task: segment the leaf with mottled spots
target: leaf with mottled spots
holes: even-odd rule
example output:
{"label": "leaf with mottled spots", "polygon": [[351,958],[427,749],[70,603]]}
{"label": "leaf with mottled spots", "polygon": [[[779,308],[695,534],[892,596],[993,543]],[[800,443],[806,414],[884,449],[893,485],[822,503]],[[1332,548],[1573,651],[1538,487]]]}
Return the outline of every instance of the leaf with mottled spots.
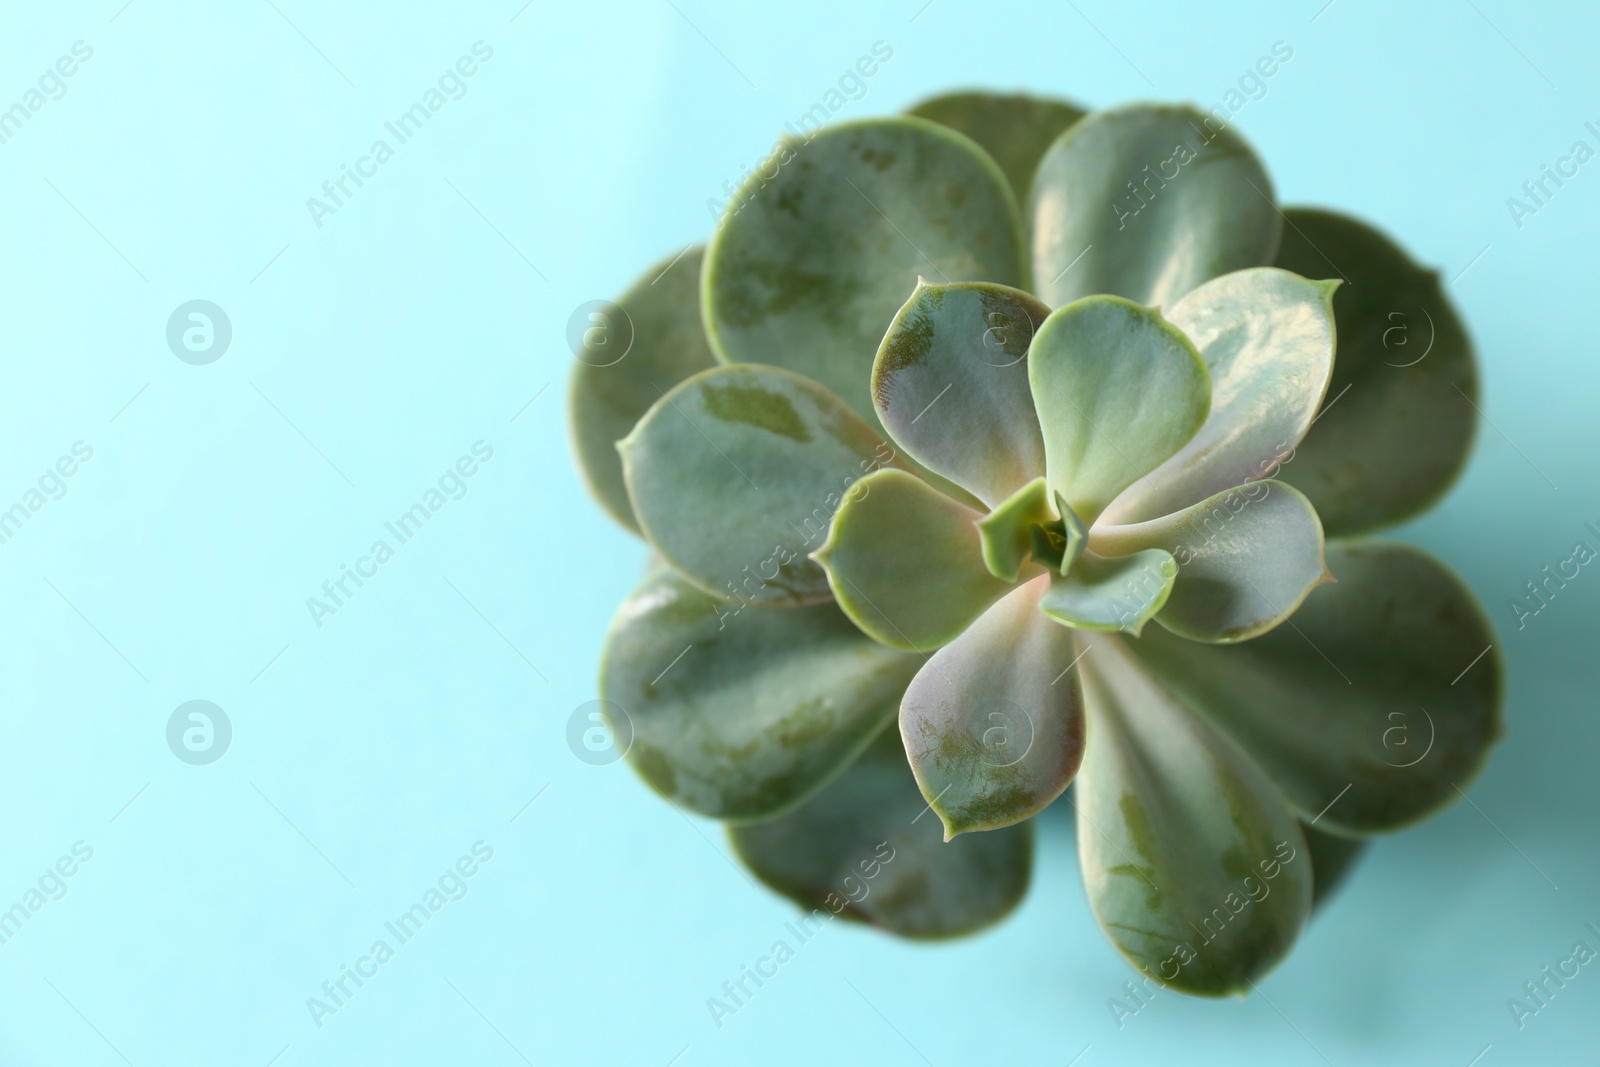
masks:
{"label": "leaf with mottled spots", "polygon": [[1195,344],[1207,366],[1212,384],[1211,407],[1206,422],[1182,449],[1129,488],[1107,510],[1104,522],[1129,523],[1169,514],[1229,488],[1270,476],[1293,452],[1317,413],[1334,365],[1334,321],[1332,303],[1338,283],[1311,281],[1278,268],[1262,267],[1232,273],[1202,284],[1169,309],[1167,318]]}
{"label": "leaf with mottled spots", "polygon": [[1276,783],[1298,813],[1322,829],[1351,834],[1381,833],[1415,822],[1457,800],[1500,735],[1504,669],[1492,627],[1468,591],[1448,569],[1416,548],[1384,542],[1332,543],[1327,562],[1337,581],[1312,593],[1287,626],[1235,647],[1215,648],[1153,632],[1135,647],[1140,657],[1171,687],[1241,745]]}
{"label": "leaf with mottled spots", "polygon": [[1179,566],[1172,593],[1155,617],[1166,629],[1196,642],[1227,643],[1242,641],[1268,631],[1293,614],[1313,588],[1329,579],[1324,561],[1324,538],[1316,513],[1304,496],[1283,482],[1265,480],[1219,493],[1185,510],[1143,523],[1096,528],[1091,535],[1091,550],[1107,555],[1121,555],[1157,547],[1171,553]]}
{"label": "leaf with mottled spots", "polygon": [[733,827],[729,835],[741,859],[762,881],[813,914],[793,923],[807,937],[833,916],[865,922],[904,937],[931,939],[968,934],[1003,919],[1023,897],[1031,875],[1034,829],[1031,822],[984,834],[971,834],[946,843],[911,775],[897,733],[891,728],[827,788],[794,812],[769,821]]}
{"label": "leaf with mottled spots", "polygon": [[968,831],[1008,826],[1036,814],[1062,793],[1076,772],[1083,753],[1084,727],[1081,692],[1073,663],[1077,656],[1072,631],[1045,617],[1038,608],[1049,587],[1049,576],[1041,576],[1017,588],[985,612],[965,633],[933,655],[908,687],[901,705],[900,731],[920,788],[944,823],[947,839]]}
{"label": "leaf with mottled spots", "polygon": [[647,538],[671,564],[707,592],[760,604],[814,603],[830,598],[826,574],[807,554],[819,546],[846,491],[864,475],[895,461],[894,449],[836,397],[811,380],[773,367],[742,365],[715,368],[692,377],[661,397],[618,447],[634,511]]}
{"label": "leaf with mottled spots", "polygon": [[954,501],[907,471],[885,468],[866,476],[850,491],[835,515],[827,542],[812,555],[825,568],[837,603],[858,627],[873,638],[891,647],[912,651],[930,651],[953,639],[1011,587],[984,567],[977,523],[980,514]]}
{"label": "leaf with mottled spots", "polygon": [[712,817],[739,820],[771,817],[805,800],[855,758],[893,715],[898,699],[921,660],[871,642],[830,603],[777,611],[709,597],[667,567],[649,576],[620,609],[604,646],[600,694],[626,714],[633,736],[626,758],[653,788],[684,808]]}
{"label": "leaf with mottled spots", "polygon": [[872,363],[885,330],[921,275],[940,283],[966,280],[1022,285],[1025,248],[1016,205],[996,164],[968,138],[928,120],[899,116],[830,126],[806,142],[784,141],[776,156],[737,192],[708,248],[703,289],[706,323],[714,351],[725,361],[776,364],[811,377],[834,391],[866,419],[875,419],[869,382]]}
{"label": "leaf with mottled spots", "polygon": [[1030,341],[1050,310],[1026,293],[1003,286],[979,283],[933,285],[921,282],[889,325],[872,368],[872,394],[877,414],[893,440],[911,457],[994,507],[1044,471],[1044,450],[1029,384],[1026,360]]}
{"label": "leaf with mottled spots", "polygon": [[569,390],[569,412],[573,444],[580,470],[591,492],[614,519],[638,533],[627,491],[615,442],[626,436],[649,407],[678,382],[715,364],[702,327],[699,298],[702,249],[696,247],[674,260],[652,266],[616,303],[624,315],[596,310],[584,338],[589,341],[574,368]]}
{"label": "leaf with mottled spots", "polygon": [[1280,474],[1311,498],[1330,536],[1344,536],[1395,524],[1429,509],[1452,484],[1466,463],[1478,419],[1478,378],[1470,338],[1434,272],[1418,266],[1386,236],[1347,216],[1317,210],[1289,208],[1277,265],[1304,275],[1348,279],[1332,300],[1338,335],[1338,353],[1324,411]]}
{"label": "leaf with mottled spots", "polygon": [[1081,665],[1092,730],[1075,792],[1080,860],[1092,910],[1105,933],[1129,960],[1158,983],[1192,994],[1216,996],[1242,992],[1288,954],[1309,912],[1314,878],[1299,824],[1274,786],[1242,750],[1164,688],[1132,656],[1123,637],[1101,636]]}
{"label": "leaf with mottled spots", "polygon": [[1208,279],[1233,271],[1272,263],[1282,225],[1268,177],[1248,144],[1213,118],[1190,107],[1135,105],[1093,113],[1073,126],[1054,143],[1040,162],[1030,194],[1035,291],[1049,304],[1057,307],[1086,295],[1109,292],[1148,305],[1166,306]]}
{"label": "leaf with mottled spots", "polygon": [[1009,181],[1019,204],[1026,204],[1033,176],[1042,155],[1061,134],[1086,114],[1083,110],[1064,102],[1019,94],[998,94],[979,92],[955,92],[931,98],[910,109],[909,113],[946,125],[973,139],[993,157]]}
{"label": "leaf with mottled spots", "polygon": [[1123,631],[1139,636],[1146,622],[1162,608],[1170,594],[1179,569],[1171,554],[1157,547],[1118,557],[1102,557],[1086,551],[1065,575],[1053,575],[1050,590],[1039,606],[1046,616],[1073,628],[1094,631]]}
{"label": "leaf with mottled spots", "polygon": [[1180,449],[1203,424],[1209,408],[1210,384],[1205,365],[1189,340],[1156,311],[1113,296],[1088,297],[1052,313],[1035,335],[1027,363],[1031,389],[1043,436],[1048,484],[1090,527],[1117,494]]}

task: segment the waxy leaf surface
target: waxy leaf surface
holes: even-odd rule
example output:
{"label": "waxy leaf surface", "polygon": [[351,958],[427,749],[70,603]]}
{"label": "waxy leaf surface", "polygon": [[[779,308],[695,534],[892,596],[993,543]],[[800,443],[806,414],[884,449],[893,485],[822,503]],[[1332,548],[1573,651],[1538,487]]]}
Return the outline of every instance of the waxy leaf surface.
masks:
{"label": "waxy leaf surface", "polygon": [[1207,647],[1152,631],[1135,650],[1172,688],[1248,751],[1303,817],[1334,833],[1367,834],[1392,830],[1418,820],[1458,799],[1502,732],[1499,711],[1505,673],[1493,630],[1472,597],[1451,572],[1417,548],[1382,542],[1334,543],[1328,547],[1328,564],[1337,581],[1314,591],[1293,617],[1294,624],[1230,648]]}
{"label": "waxy leaf surface", "polygon": [[1030,194],[1034,289],[1053,308],[1090,294],[1110,293],[1147,305],[1167,306],[1206,280],[1232,271],[1270,264],[1278,245],[1281,222],[1268,178],[1250,147],[1231,130],[1219,129],[1216,120],[1191,108],[1137,105],[1096,112],[1077,123],[1050,147],[1040,162]]}
{"label": "waxy leaf surface", "polygon": [[820,912],[874,925],[911,938],[944,938],[969,933],[996,922],[1013,909],[1025,893],[1031,873],[1034,830],[1031,822],[983,834],[971,834],[946,843],[908,768],[897,731],[890,729],[826,789],[794,812],[769,821],[731,828],[730,837],[741,858],[764,882],[814,914],[806,929],[814,929]]}
{"label": "waxy leaf surface", "polygon": [[759,608],[709,597],[668,568],[660,568],[625,601],[608,636],[602,666],[601,695],[626,713],[633,736],[625,757],[651,786],[678,805],[707,816],[736,820],[766,818],[802,802],[847,765],[893,716],[901,694],[921,660],[874,643],[862,634],[831,604],[784,609]]}
{"label": "waxy leaf surface", "polygon": [[957,636],[992,603],[1011,587],[985,568],[976,522],[981,514],[954,501],[902,469],[882,469],[864,478],[849,492],[834,519],[828,541],[813,555],[825,567],[837,603],[858,627],[873,638],[891,647],[913,651],[934,650]]}
{"label": "waxy leaf surface", "polygon": [[705,319],[714,351],[725,361],[777,364],[820,381],[870,421],[874,419],[869,370],[888,324],[922,275],[941,283],[966,280],[1021,285],[1024,272],[1023,242],[1016,204],[998,167],[974,142],[950,129],[923,119],[899,116],[830,126],[806,142],[783,142],[776,165],[763,167],[736,194],[708,247],[704,283]]}
{"label": "waxy leaf surface", "polygon": [[702,249],[697,246],[676,260],[656,264],[616,303],[622,314],[597,309],[583,336],[583,353],[572,373],[569,396],[569,414],[574,447],[585,482],[606,511],[617,521],[638,533],[615,444],[628,434],[650,406],[678,382],[715,364],[702,327],[699,296]]}
{"label": "waxy leaf surface", "polygon": [[772,367],[741,365],[714,368],[691,378],[663,396],[619,446],[634,512],[647,538],[674,567],[708,592],[760,604],[814,603],[831,597],[822,566],[806,556],[824,541],[830,523],[848,488],[868,472],[894,462],[894,451],[868,424],[825,389],[806,378]]}
{"label": "waxy leaf surface", "polygon": [[872,369],[872,395],[879,420],[905,453],[994,507],[1044,471],[1044,450],[1029,384],[1026,358],[1030,342],[1050,310],[1028,294],[1003,286],[981,283],[919,284],[885,333]]}
{"label": "waxy leaf surface", "polygon": [[1188,339],[1153,310],[1114,296],[1089,297],[1053,312],[1036,333],[1027,363],[1031,388],[1044,441],[1048,485],[1090,526],[1119,493],[1172,455],[1196,433],[1209,411],[1210,382],[1202,359]]}
{"label": "waxy leaf surface", "polygon": [[1077,655],[1072,632],[1039,612],[1039,601],[1049,588],[1049,577],[1041,576],[1011,591],[922,667],[906,691],[901,708],[900,731],[920,788],[945,825],[947,836],[1010,825],[1041,811],[1068,786],[1082,758],[1084,739],[1082,696],[1073,662]]}
{"label": "waxy leaf surface", "polygon": [[1418,266],[1388,238],[1350,217],[1317,210],[1290,208],[1285,213],[1287,223],[1276,265],[1309,277],[1339,277],[1349,280],[1333,296],[1339,348],[1324,410],[1280,475],[1311,498],[1330,536],[1345,536],[1397,523],[1427,510],[1452,484],[1466,462],[1478,420],[1478,379],[1470,341],[1435,272]]}
{"label": "waxy leaf surface", "polygon": [[1091,907],[1108,938],[1140,969],[1162,984],[1193,994],[1216,996],[1250,991],[1250,984],[1288,954],[1310,910],[1313,877],[1301,829],[1277,790],[1242,750],[1159,684],[1133,659],[1121,637],[1099,636],[1081,666],[1093,729],[1076,789],[1079,854]]}

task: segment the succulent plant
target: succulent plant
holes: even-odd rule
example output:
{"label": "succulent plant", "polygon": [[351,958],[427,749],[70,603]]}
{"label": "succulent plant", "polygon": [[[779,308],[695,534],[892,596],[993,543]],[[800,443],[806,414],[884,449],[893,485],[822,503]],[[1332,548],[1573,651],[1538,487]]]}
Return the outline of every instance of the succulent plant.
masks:
{"label": "succulent plant", "polygon": [[781,146],[736,195],[708,243],[648,272],[619,302],[626,354],[579,364],[570,399],[579,465],[604,508],[654,546],[656,561],[617,615],[605,647],[600,696],[632,733],[627,759],[648,784],[682,808],[728,822],[735,851],[763,882],[797,901],[914,937],[949,937],[995,922],[1021,899],[1030,878],[1035,816],[1069,789],[1088,901],[1108,938],[1153,981],[1194,994],[1238,993],[1279,961],[1365,837],[1399,828],[1452,802],[1499,736],[1503,670],[1485,614],[1448,569],[1414,547],[1358,537],[1421,512],[1454,481],[1472,440],[1477,380],[1468,338],[1435,278],[1372,228],[1340,214],[1280,207],[1252,149],[1214,118],[1185,107],[1131,106],[1089,114],[1055,101],[961,93],[926,102],[908,115],[841,124]]}

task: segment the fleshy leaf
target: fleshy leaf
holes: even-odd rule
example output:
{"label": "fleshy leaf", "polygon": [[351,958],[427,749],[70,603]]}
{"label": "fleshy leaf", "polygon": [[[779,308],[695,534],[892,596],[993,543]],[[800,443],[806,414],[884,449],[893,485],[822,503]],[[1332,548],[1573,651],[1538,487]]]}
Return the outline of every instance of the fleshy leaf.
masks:
{"label": "fleshy leaf", "polygon": [[1099,527],[1091,534],[1090,549],[1105,555],[1119,555],[1154,547],[1171,552],[1179,568],[1172,593],[1156,618],[1166,629],[1195,642],[1226,643],[1242,641],[1272,629],[1294,612],[1314,586],[1328,580],[1322,531],[1315,511],[1303,495],[1283,482],[1266,480],[1223,492],[1175,514],[1133,525]]}
{"label": "fleshy leaf", "polygon": [[893,715],[900,696],[921,660],[880,646],[861,634],[831,603],[776,611],[711,598],[666,567],[646,579],[622,606],[608,636],[601,671],[601,696],[624,710],[633,732],[626,758],[652,787],[682,807],[716,818],[741,820],[770,817],[803,801],[854,759]]}
{"label": "fleshy leaf", "polygon": [[1077,629],[1096,631],[1124,631],[1138,636],[1145,624],[1167,601],[1179,569],[1171,554],[1156,547],[1125,556],[1109,558],[1086,552],[1065,576],[1053,575],[1050,590],[1041,602],[1040,610],[1052,619]]}
{"label": "fleshy leaf", "polygon": [[965,280],[1021,285],[1024,274],[1023,238],[1016,204],[997,165],[971,139],[920,117],[895,117],[828,126],[805,143],[783,142],[771,166],[759,169],[737,193],[708,248],[703,287],[705,321],[713,350],[725,361],[777,364],[822,382],[868,420],[874,420],[869,371],[886,327],[922,275],[942,283]]}
{"label": "fleshy leaf", "polygon": [[1332,301],[1338,330],[1338,353],[1324,411],[1280,476],[1306,493],[1315,505],[1330,536],[1345,536],[1397,523],[1427,510],[1453,483],[1466,462],[1477,422],[1478,378],[1470,341],[1435,272],[1419,267],[1387,237],[1350,217],[1321,211],[1289,208],[1277,265],[1304,275],[1347,279]]}
{"label": "fleshy leaf", "polygon": [[[763,882],[814,914],[819,910],[914,938],[945,938],[972,932],[1004,918],[1024,896],[1031,874],[1034,830],[1031,822],[946,843],[912,777],[896,731],[888,728],[860,758],[819,794],[796,811],[773,820],[730,828],[730,839],[741,858]],[[820,915],[796,920],[806,938],[827,917]]]}
{"label": "fleshy leaf", "polygon": [[692,374],[715,365],[702,325],[699,300],[702,248],[696,247],[670,262],[657,263],[617,301],[620,317],[611,309],[595,309],[582,336],[584,352],[574,368],[569,389],[569,413],[574,448],[584,480],[604,509],[618,522],[638,533],[615,445],[664,392]]}
{"label": "fleshy leaf", "polygon": [[1229,129],[1212,130],[1215,120],[1191,108],[1137,105],[1092,113],[1063,134],[1041,159],[1031,192],[1034,290],[1049,304],[1057,307],[1089,294],[1110,293],[1144,304],[1166,306],[1206,280],[1240,269],[1270,264],[1278,246],[1281,223],[1270,182],[1251,148]]}
{"label": "fleshy leaf", "polygon": [[1294,624],[1232,648],[1207,647],[1152,631],[1135,650],[1167,683],[1248,751],[1302,817],[1333,833],[1366,834],[1391,830],[1416,821],[1455,801],[1502,732],[1499,716],[1504,671],[1492,627],[1467,590],[1451,572],[1418,549],[1390,542],[1330,544],[1327,556],[1338,582],[1314,592],[1294,616]]}
{"label": "fleshy leaf", "polygon": [[670,563],[707,592],[761,604],[813,603],[830,598],[826,574],[806,554],[821,544],[843,495],[861,476],[894,461],[894,450],[864,421],[828,391],[809,379],[772,367],[743,365],[712,368],[687,380],[660,398],[619,447],[633,509],[646,536]]}
{"label": "fleshy leaf", "polygon": [[1117,494],[1180,449],[1203,424],[1209,407],[1210,385],[1204,364],[1191,342],[1156,311],[1115,296],[1088,297],[1053,312],[1036,333],[1028,361],[1030,384],[1044,438],[1048,484],[1090,527]]}
{"label": "fleshy leaf", "polygon": [[1104,931],[1122,953],[1154,980],[1188,993],[1213,996],[1242,992],[1287,954],[1309,913],[1313,879],[1303,835],[1280,794],[1242,750],[1161,686],[1131,657],[1121,637],[1099,637],[1080,668],[1094,728],[1075,791],[1080,859],[1091,906]]}
{"label": "fleshy leaf", "polygon": [[1338,282],[1314,282],[1280,269],[1266,267],[1236,272],[1211,280],[1185,296],[1168,310],[1168,319],[1195,344],[1207,366],[1212,384],[1211,407],[1206,422],[1184,447],[1114,501],[1103,521],[1124,524],[1169,514],[1223,490],[1266,477],[1295,449],[1318,411],[1334,364],[1334,322],[1332,302]]}
{"label": "fleshy leaf", "polygon": [[953,128],[974,140],[993,157],[1009,181],[1019,204],[1026,204],[1032,179],[1040,158],[1057,137],[1085,115],[1084,111],[1067,103],[1020,94],[1008,95],[974,92],[957,92],[928,99],[908,112]]}
{"label": "fleshy leaf", "polygon": [[1037,608],[1050,580],[1042,576],[1018,587],[994,605],[953,642],[936,652],[919,671],[902,698],[900,731],[920,788],[945,825],[947,839],[970,830],[986,830],[1014,824],[1042,810],[1069,785],[1083,755],[1084,727],[1081,691],[1073,663],[1077,655],[1071,631],[1044,617]]}
{"label": "fleshy leaf", "polygon": [[833,521],[827,542],[812,557],[823,565],[838,605],[862,631],[883,644],[909,651],[932,650],[956,637],[1011,586],[990,573],[982,563],[980,537],[975,524],[980,514],[956,502],[904,470],[881,469],[862,479],[846,496]]}
{"label": "fleshy leaf", "polygon": [[1010,498],[997,504],[992,511],[977,522],[985,565],[993,575],[1008,582],[1017,582],[1022,566],[1029,557],[1031,549],[1030,527],[1050,522],[1056,518],[1049,505],[1049,494],[1044,477],[1038,477],[1016,491]]}
{"label": "fleshy leaf", "polygon": [[882,424],[905,453],[968,491],[990,507],[995,506],[1044,471],[1044,452],[1025,362],[1030,342],[1050,310],[1025,292],[987,283],[928,284],[921,281],[892,321],[877,353],[871,376],[873,402]]}

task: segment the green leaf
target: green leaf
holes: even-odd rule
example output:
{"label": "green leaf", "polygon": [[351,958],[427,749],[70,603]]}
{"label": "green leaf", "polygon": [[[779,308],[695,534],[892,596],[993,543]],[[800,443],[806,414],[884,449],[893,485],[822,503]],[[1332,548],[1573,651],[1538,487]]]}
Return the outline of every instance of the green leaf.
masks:
{"label": "green leaf", "polygon": [[946,125],[973,139],[993,157],[1008,179],[1019,204],[1027,203],[1031,182],[1041,156],[1057,137],[1086,114],[1083,110],[1063,102],[1019,94],[1007,95],[978,92],[956,92],[929,99],[910,109],[909,113]]}
{"label": "green leaf", "polygon": [[1047,616],[1076,629],[1096,631],[1124,631],[1138,637],[1147,621],[1167,602],[1179,569],[1170,553],[1156,547],[1113,559],[1085,552],[1066,575],[1053,575],[1049,593],[1041,600],[1040,609]]}
{"label": "green leaf", "polygon": [[1242,750],[1162,687],[1133,659],[1121,637],[1098,637],[1081,666],[1093,729],[1075,791],[1080,859],[1091,906],[1106,935],[1136,966],[1162,984],[1192,994],[1215,996],[1248,991],[1250,984],[1287,955],[1309,912],[1313,878],[1301,830],[1279,793]]}
{"label": "green leaf", "polygon": [[933,655],[912,680],[901,703],[901,735],[922,793],[944,823],[947,840],[965,832],[1007,826],[1032,816],[1052,802],[1070,784],[1082,757],[1084,741],[1082,698],[1073,662],[1077,656],[1071,631],[1044,617],[1037,608],[1050,583],[1044,576],[1018,587],[984,613],[965,633]]}
{"label": "green leaf", "polygon": [[1190,107],[1134,106],[1095,112],[1070,128],[1044,155],[1034,180],[1031,197],[1034,290],[1049,304],[1057,307],[1086,295],[1109,292],[1148,305],[1168,305],[1208,279],[1237,270],[1271,263],[1278,244],[1281,225],[1269,180],[1250,147],[1229,129],[1213,130],[1215,120]]}
{"label": "green leaf", "polygon": [[762,881],[813,914],[793,924],[807,940],[829,915],[869,923],[908,938],[944,938],[969,933],[998,921],[1013,909],[1025,893],[1031,874],[1034,830],[1031,823],[944,843],[910,772],[897,733],[890,729],[832,784],[795,812],[767,822],[730,828],[730,839],[741,858]]}
{"label": "green leaf", "polygon": [[1170,308],[1167,318],[1195,344],[1208,368],[1212,384],[1210,412],[1204,425],[1182,449],[1119,497],[1102,521],[1128,523],[1161,516],[1191,505],[1221,491],[1270,476],[1306,433],[1322,400],[1334,363],[1334,321],[1332,303],[1337,282],[1315,282],[1276,268],[1255,268],[1221,276],[1198,287]]}
{"label": "green leaf", "polygon": [[922,118],[897,117],[828,126],[806,143],[784,142],[774,158],[739,190],[708,248],[704,282],[705,319],[713,350],[725,361],[776,364],[807,375],[833,390],[869,421],[874,419],[869,370],[887,325],[922,275],[941,283],[965,280],[1021,285],[1024,277],[1023,236],[1014,200],[997,165],[968,138]]}
{"label": "green leaf", "polygon": [[1314,587],[1328,580],[1322,531],[1315,511],[1303,495],[1285,483],[1267,480],[1219,493],[1183,511],[1139,524],[1097,528],[1091,535],[1091,549],[1104,555],[1123,555],[1146,548],[1161,548],[1173,554],[1179,569],[1171,596],[1155,618],[1168,630],[1196,642],[1227,643],[1242,641],[1272,629],[1292,614]]}
{"label": "green leaf", "polygon": [[827,604],[782,610],[764,609],[711,598],[665,567],[647,578],[621,607],[607,639],[601,671],[601,696],[624,710],[633,731],[627,758],[648,784],[681,807],[716,818],[741,820],[771,817],[805,800],[854,759],[893,715],[900,696],[921,660],[877,645],[857,631],[835,607]]}
{"label": "green leaf", "polygon": [[1003,286],[981,283],[931,285],[919,279],[918,286],[891,322],[876,356],[870,380],[877,415],[893,440],[911,457],[974,495],[993,508],[1044,471],[1044,452],[1025,362],[1030,342],[1050,310],[1026,293]]}
{"label": "green leaf", "polygon": [[1419,820],[1458,799],[1502,732],[1499,714],[1505,675],[1493,629],[1468,591],[1450,571],[1419,550],[1398,543],[1331,543],[1327,558],[1337,582],[1311,594],[1288,626],[1232,648],[1205,647],[1152,631],[1136,651],[1169,685],[1250,753],[1302,817],[1333,833],[1367,834],[1391,830]]}
{"label": "green leaf", "polygon": [[1049,494],[1044,477],[1038,477],[1026,484],[977,522],[985,565],[993,575],[1007,582],[1017,582],[1023,565],[1029,558],[1032,544],[1031,527],[1052,522],[1057,518],[1049,504]]}
{"label": "green leaf", "polygon": [[838,605],[863,632],[890,647],[911,651],[934,650],[957,636],[1011,586],[992,575],[983,564],[979,533],[975,525],[980,514],[956,502],[905,471],[883,468],[862,479],[846,496],[833,521],[827,542],[812,557],[823,565]]}
{"label": "green leaf", "polygon": [[672,565],[707,592],[761,604],[813,603],[830,598],[826,574],[806,553],[821,544],[845,492],[863,475],[894,461],[894,451],[868,424],[817,383],[778,368],[742,365],[713,368],[688,379],[658,400],[619,447],[633,508],[645,535]]}
{"label": "green leaf", "polygon": [[1333,300],[1338,336],[1338,355],[1324,411],[1280,475],[1303,491],[1314,503],[1330,536],[1345,536],[1397,523],[1428,510],[1449,488],[1465,465],[1477,422],[1478,378],[1470,341],[1435,272],[1420,268],[1385,236],[1352,218],[1324,211],[1290,208],[1277,265],[1304,275],[1348,279]]}
{"label": "green leaf", "polygon": [[1210,384],[1204,364],[1191,342],[1156,311],[1114,296],[1089,297],[1054,311],[1036,333],[1028,361],[1030,385],[1043,434],[1048,485],[1090,526],[1122,490],[1171,456],[1193,436],[1205,420],[1210,402]]}
{"label": "green leaf", "polygon": [[689,376],[715,364],[702,327],[699,300],[702,249],[697,246],[674,261],[657,263],[617,301],[621,316],[608,309],[596,309],[585,335],[584,353],[575,366],[569,386],[569,412],[573,444],[579,468],[590,491],[613,518],[638,533],[615,446],[662,393]]}

